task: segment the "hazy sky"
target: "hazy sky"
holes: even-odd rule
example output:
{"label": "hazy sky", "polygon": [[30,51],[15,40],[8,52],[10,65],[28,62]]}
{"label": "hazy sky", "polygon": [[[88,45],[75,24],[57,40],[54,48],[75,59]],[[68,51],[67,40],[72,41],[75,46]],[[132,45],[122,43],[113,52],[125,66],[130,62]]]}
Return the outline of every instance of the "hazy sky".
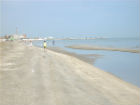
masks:
{"label": "hazy sky", "polygon": [[92,36],[115,37],[132,37],[139,36],[140,32],[140,7],[139,0],[2,0],[0,1],[1,11],[1,19],[0,23],[1,27],[1,35],[10,34],[16,33],[15,32],[17,26],[20,34],[25,33],[30,37],[37,37],[39,36],[44,37],[48,36],[61,37],[74,37],[72,36],[79,37]]}

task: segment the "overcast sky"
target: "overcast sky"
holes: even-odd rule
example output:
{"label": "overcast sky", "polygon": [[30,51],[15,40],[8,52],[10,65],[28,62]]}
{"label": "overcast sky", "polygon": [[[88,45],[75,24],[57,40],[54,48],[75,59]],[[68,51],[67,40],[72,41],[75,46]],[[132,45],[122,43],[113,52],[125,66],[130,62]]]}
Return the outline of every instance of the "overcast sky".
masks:
{"label": "overcast sky", "polygon": [[114,37],[135,37],[139,36],[140,32],[140,20],[139,22],[140,16],[140,7],[139,0],[2,0],[0,1],[1,9],[1,23],[0,21],[1,29],[1,33],[0,35],[11,34],[15,33],[17,27],[20,34],[25,33],[30,37],[45,37],[49,36],[60,37],[80,37],[91,36]]}

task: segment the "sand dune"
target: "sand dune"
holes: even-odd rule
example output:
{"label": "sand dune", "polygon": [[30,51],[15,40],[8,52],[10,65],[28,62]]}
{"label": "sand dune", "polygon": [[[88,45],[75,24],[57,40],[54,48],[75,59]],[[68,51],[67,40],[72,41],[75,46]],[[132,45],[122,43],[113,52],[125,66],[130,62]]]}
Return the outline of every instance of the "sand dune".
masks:
{"label": "sand dune", "polygon": [[42,48],[32,47],[30,46],[26,46],[22,43],[16,42],[7,42],[5,43],[0,43],[0,105],[136,105],[140,104],[140,89],[128,83],[123,81],[116,77],[97,68],[72,56],[67,55],[55,52],[48,50],[45,53]]}

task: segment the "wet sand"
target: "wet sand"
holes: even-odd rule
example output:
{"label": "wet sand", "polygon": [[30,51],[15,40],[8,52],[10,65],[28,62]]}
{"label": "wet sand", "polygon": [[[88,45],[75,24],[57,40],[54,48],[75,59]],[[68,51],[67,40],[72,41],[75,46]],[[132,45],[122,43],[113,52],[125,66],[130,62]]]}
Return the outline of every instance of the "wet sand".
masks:
{"label": "wet sand", "polygon": [[83,61],[72,56],[56,52],[49,50],[45,51],[41,48],[26,46],[20,42],[2,42],[0,45],[0,105],[136,105],[140,104],[140,90],[139,88],[124,81],[116,77],[97,68]]}
{"label": "wet sand", "polygon": [[96,60],[97,59],[103,56],[104,55],[94,54],[78,54],[73,52],[69,52],[59,47],[49,47],[48,49],[52,51],[60,53],[71,56],[75,57],[81,60],[93,65]]}
{"label": "wet sand", "polygon": [[66,46],[66,47],[74,49],[88,50],[101,50],[114,51],[127,52],[136,53],[140,53],[140,49],[133,49],[119,48],[113,48],[109,47],[111,48],[107,47],[94,46],[86,45],[72,45],[70,46]]}

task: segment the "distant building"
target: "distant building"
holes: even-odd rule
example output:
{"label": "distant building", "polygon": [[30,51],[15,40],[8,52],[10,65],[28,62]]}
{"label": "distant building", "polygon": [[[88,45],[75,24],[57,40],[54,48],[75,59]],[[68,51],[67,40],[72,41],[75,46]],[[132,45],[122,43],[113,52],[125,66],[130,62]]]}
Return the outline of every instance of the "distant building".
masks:
{"label": "distant building", "polygon": [[26,34],[16,35],[18,34],[9,35],[15,39],[15,40],[19,39],[23,39],[27,37]]}
{"label": "distant building", "polygon": [[0,36],[0,42],[5,41],[6,41],[6,40],[5,36]]}
{"label": "distant building", "polygon": [[25,34],[16,35],[18,34],[11,34],[13,35],[8,35],[0,36],[0,40],[2,41],[9,40],[16,40],[23,39],[27,38],[27,35]]}

